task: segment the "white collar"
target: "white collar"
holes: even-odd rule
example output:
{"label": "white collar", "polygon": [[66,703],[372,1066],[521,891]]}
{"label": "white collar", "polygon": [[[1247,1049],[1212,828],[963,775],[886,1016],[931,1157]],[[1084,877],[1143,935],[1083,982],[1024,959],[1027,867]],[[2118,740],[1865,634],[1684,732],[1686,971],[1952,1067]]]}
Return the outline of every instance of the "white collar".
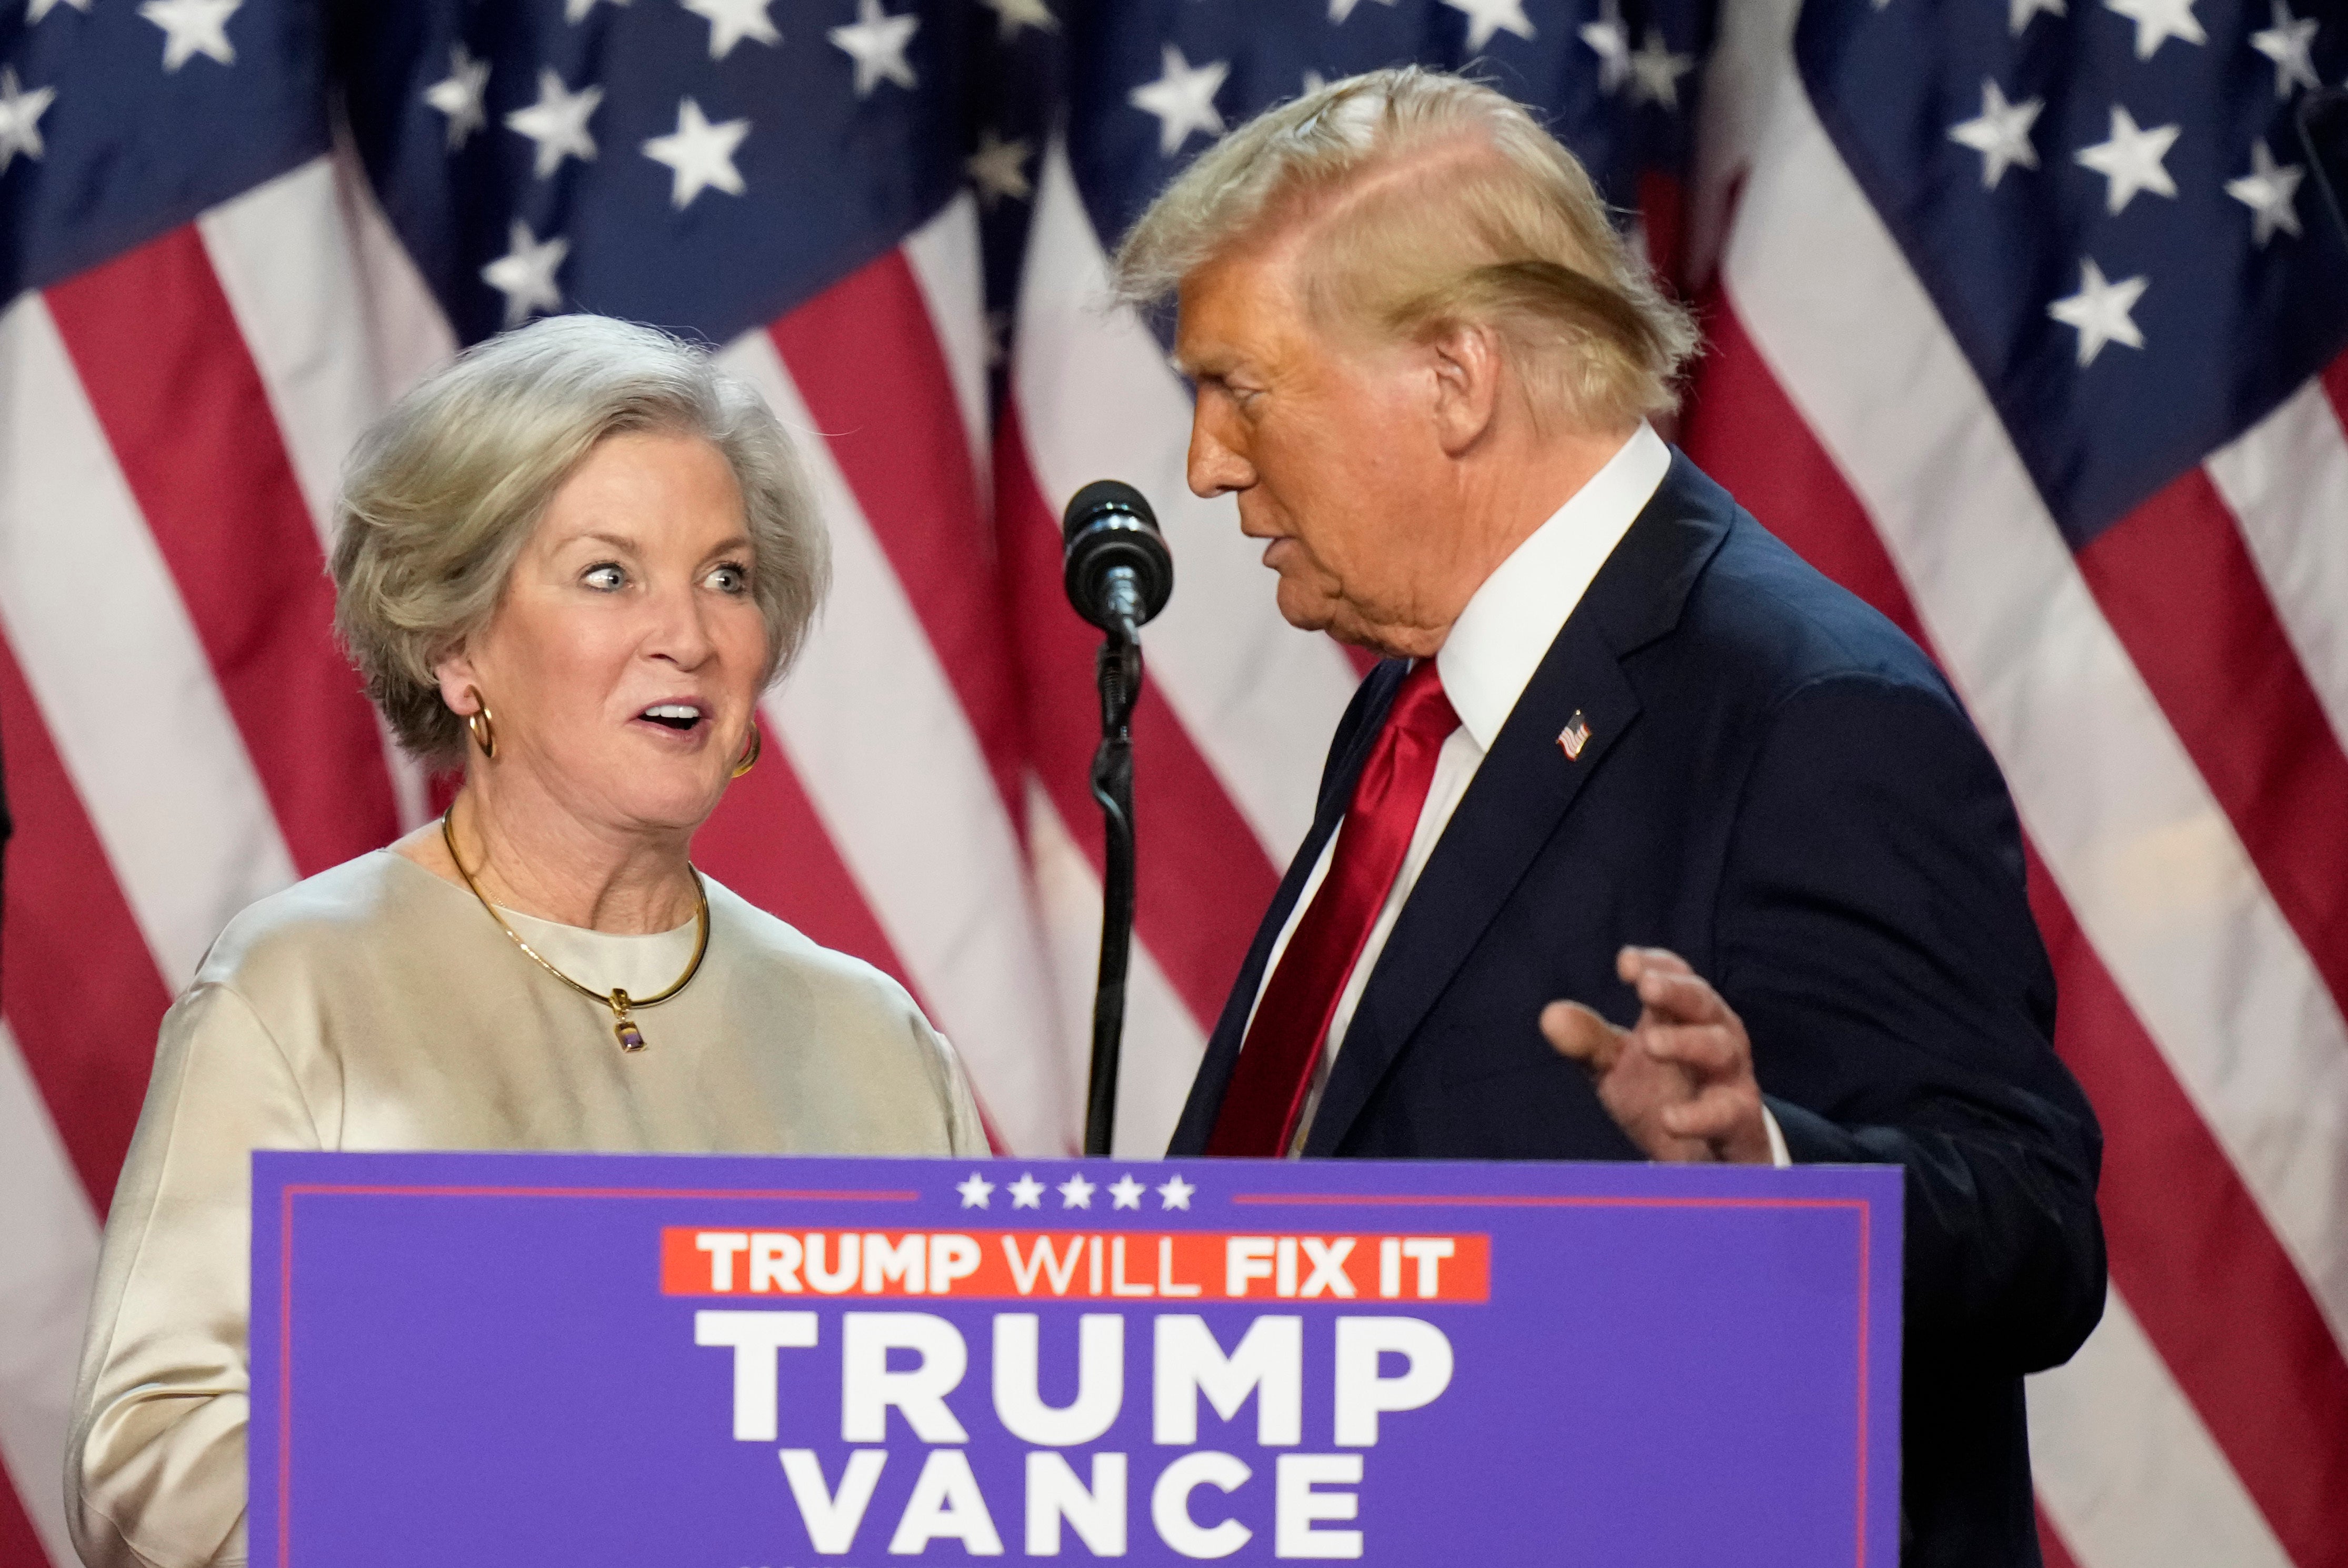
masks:
{"label": "white collar", "polygon": [[1478,587],[1453,625],[1436,658],[1442,686],[1462,724],[1484,751],[1488,752],[1514,706],[1606,559],[1658,490],[1671,464],[1671,449],[1644,421],[1604,466],[1518,547]]}

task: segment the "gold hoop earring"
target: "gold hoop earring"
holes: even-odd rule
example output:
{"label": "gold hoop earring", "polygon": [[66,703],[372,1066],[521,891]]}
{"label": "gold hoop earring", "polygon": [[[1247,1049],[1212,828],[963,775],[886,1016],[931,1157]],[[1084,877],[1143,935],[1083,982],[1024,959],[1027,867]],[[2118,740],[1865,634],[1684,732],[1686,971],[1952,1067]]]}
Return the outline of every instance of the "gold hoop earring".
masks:
{"label": "gold hoop earring", "polygon": [[756,767],[762,751],[762,735],[755,720],[750,728],[747,744],[742,757],[734,766],[731,771],[731,778],[738,779],[747,774]]}
{"label": "gold hoop earring", "polygon": [[497,748],[493,716],[476,688],[472,693],[478,706],[477,710],[465,717],[466,728],[475,744],[480,748],[486,760],[495,761]]}

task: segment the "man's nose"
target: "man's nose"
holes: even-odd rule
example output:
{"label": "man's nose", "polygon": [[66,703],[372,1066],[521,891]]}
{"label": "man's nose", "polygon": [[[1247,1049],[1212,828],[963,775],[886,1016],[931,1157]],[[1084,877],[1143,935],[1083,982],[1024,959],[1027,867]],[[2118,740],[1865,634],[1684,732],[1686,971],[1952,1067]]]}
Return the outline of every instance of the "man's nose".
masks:
{"label": "man's nose", "polygon": [[1256,482],[1256,474],[1250,461],[1214,428],[1215,420],[1202,403],[1194,412],[1193,428],[1187,457],[1187,480],[1191,490],[1202,499],[1210,499],[1229,491],[1248,489]]}

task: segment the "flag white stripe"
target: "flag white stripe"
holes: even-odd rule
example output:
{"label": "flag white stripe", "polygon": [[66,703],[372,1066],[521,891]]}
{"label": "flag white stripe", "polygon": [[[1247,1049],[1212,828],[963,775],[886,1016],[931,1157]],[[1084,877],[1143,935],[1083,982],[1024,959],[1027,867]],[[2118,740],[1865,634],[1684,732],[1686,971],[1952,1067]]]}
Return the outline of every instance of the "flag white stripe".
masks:
{"label": "flag white stripe", "polygon": [[1056,513],[1081,485],[1107,476],[1133,483],[1150,500],[1173,552],[1177,586],[1169,607],[1147,631],[1149,674],[1275,864],[1284,864],[1309,829],[1323,749],[1359,680],[1343,654],[1324,638],[1301,635],[1280,618],[1258,544],[1241,535],[1231,500],[1200,500],[1186,488],[1185,467],[1189,415],[1186,395],[1153,335],[1128,312],[1108,310],[1107,260],[1081,205],[1062,144],[1056,140],[1045,157],[1024,282],[1013,377],[1026,444],[1039,486]]}
{"label": "flag white stripe", "polygon": [[2095,947],[2310,1283],[2337,1337],[2348,1321],[2348,1026],[2094,600],[1978,382],[1897,247],[1828,140],[1804,93],[1782,93],[1725,257],[1724,283],[1760,353],[1868,509],[1938,650],[2004,769],[2024,820]]}
{"label": "flag white stripe", "polygon": [[0,1190],[7,1195],[0,1210],[0,1460],[57,1568],[68,1568],[77,1561],[67,1534],[63,1500],[64,1459],[81,1333],[97,1264],[100,1227],[67,1158],[11,1030],[0,1022]]}
{"label": "flag white stripe", "polygon": [[[1138,937],[1131,952],[1111,1153],[1126,1159],[1155,1159],[1164,1155],[1207,1041],[1148,948]],[[1071,1102],[1081,1109],[1085,1103],[1102,917],[1101,881],[1045,790],[1030,779],[1028,827],[1033,882],[1051,949],[1064,1027],[1082,1047],[1074,1055]]]}
{"label": "flag white stripe", "polygon": [[829,835],[941,1026],[961,1050],[1000,1133],[1020,1152],[1060,1152],[1076,1118],[1066,1097],[1066,1050],[1055,1027],[1043,942],[1031,905],[1020,896],[1023,855],[973,731],[901,585],[767,334],[753,331],[726,348],[723,364],[758,389],[786,425],[803,434],[798,444],[833,541],[834,581],[830,600],[792,673],[763,706]]}
{"label": "flag white stripe", "polygon": [[[294,881],[294,868],[261,783],[170,574],[130,493],[42,297],[29,292],[0,316],[0,618],[64,762],[169,988],[183,985],[226,921],[250,903]],[[157,766],[168,758],[169,787],[159,787]]]}
{"label": "flag white stripe", "polygon": [[[903,242],[902,249],[922,294],[932,326],[947,363],[956,402],[968,436],[980,497],[991,497],[989,356],[980,233],[974,200],[965,191]],[[979,585],[963,585],[974,593]]]}
{"label": "flag white stripe", "polygon": [[2325,709],[2336,739],[2348,746],[2348,436],[2321,383],[2312,380],[2265,419],[2207,460],[2209,476],[2238,523],[2289,642]]}
{"label": "flag white stripe", "polygon": [[2028,1380],[2028,1418],[2034,1474],[2040,1501],[2083,1568],[2294,1568],[2291,1560],[2116,1288],[2098,1328],[2069,1364]]}

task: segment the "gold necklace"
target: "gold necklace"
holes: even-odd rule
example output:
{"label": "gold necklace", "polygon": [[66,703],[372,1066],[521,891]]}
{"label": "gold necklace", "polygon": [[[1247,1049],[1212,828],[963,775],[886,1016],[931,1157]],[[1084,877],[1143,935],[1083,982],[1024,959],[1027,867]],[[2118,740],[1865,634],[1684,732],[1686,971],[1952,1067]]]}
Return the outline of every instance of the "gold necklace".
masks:
{"label": "gold necklace", "polygon": [[695,976],[705,954],[711,927],[705,888],[696,869],[687,863],[696,888],[696,944],[692,957],[681,977],[656,995],[633,999],[624,989],[615,987],[606,995],[569,976],[532,948],[503,918],[487,897],[458,854],[451,823],[453,806],[440,820],[443,839],[450,858],[469,889],[506,936],[526,955],[562,984],[612,1009],[614,1034],[623,1053],[643,1051],[647,1041],[632,1016],[633,1009],[654,1006],[677,996]]}

